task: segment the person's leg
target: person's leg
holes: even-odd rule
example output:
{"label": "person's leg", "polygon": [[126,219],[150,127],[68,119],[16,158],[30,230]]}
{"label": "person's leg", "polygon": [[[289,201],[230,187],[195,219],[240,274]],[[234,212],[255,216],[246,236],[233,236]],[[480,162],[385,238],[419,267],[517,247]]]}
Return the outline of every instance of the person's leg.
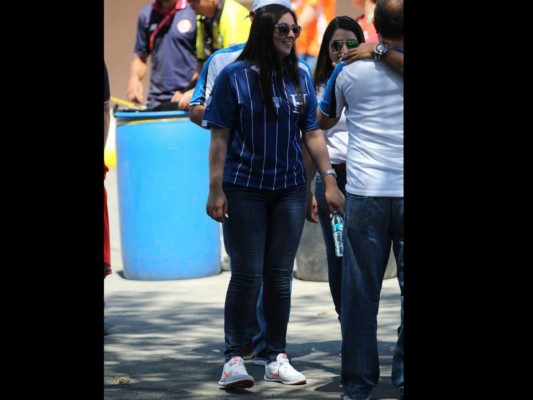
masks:
{"label": "person's leg", "polygon": [[258,329],[254,338],[254,354],[257,355],[261,351],[266,348],[265,334],[266,328],[266,323],[264,318],[263,297],[263,285],[261,284],[256,305],[256,320]]}
{"label": "person's leg", "polygon": [[393,222],[394,226],[393,235],[393,250],[397,265],[397,277],[400,288],[401,314],[401,321],[398,330],[398,338],[393,359],[391,379],[394,386],[400,389],[403,394],[404,384],[404,349],[403,345],[404,307],[404,244],[403,217],[403,198],[393,199]]}
{"label": "person's leg", "polygon": [[261,284],[255,300],[256,307],[254,308],[246,329],[245,350],[245,358],[255,358],[259,352],[261,352],[266,346],[264,335],[264,328],[262,328],[262,324],[264,324],[264,318],[260,312],[260,305],[262,305],[261,296],[262,298],[262,284]]}
{"label": "person's leg", "polygon": [[[106,276],[112,273],[111,262],[110,241],[109,218],[107,199],[107,193],[106,188],[104,183],[103,191],[104,201],[104,211],[103,209],[104,217],[104,237],[103,276],[105,281]],[[106,336],[110,333],[109,332],[104,320],[103,332],[104,331],[103,335]],[[104,164],[104,181],[109,168]],[[103,299],[104,311],[105,309],[105,299]]]}
{"label": "person's leg", "polygon": [[[254,358],[254,364],[257,365],[264,366],[266,362],[266,358],[263,353],[267,346],[266,344],[265,335],[266,326],[264,318],[262,299],[262,283],[256,297],[257,298],[255,312],[252,312],[246,329],[245,340],[243,344],[243,358],[245,359]],[[229,259],[230,270],[231,270],[230,243],[227,231],[227,224],[223,224],[223,240]]]}
{"label": "person's leg", "polygon": [[[341,307],[341,294],[342,272],[342,257],[335,256],[335,247],[332,234],[331,220],[328,205],[325,196],[325,186],[320,174],[317,173],[315,179],[315,196],[318,207],[318,215],[319,221],[322,231],[326,252],[328,271],[328,281],[335,309],[340,321]],[[346,174],[338,173],[337,180],[337,184],[340,190],[345,194]]]}
{"label": "person's leg", "polygon": [[263,286],[263,299],[264,315],[266,323],[266,338],[270,360],[275,360],[278,354],[285,353],[287,326],[290,312],[291,280],[294,262],[303,230],[305,217],[307,194],[305,185],[301,185],[294,188],[274,192],[268,209],[266,247],[264,255]]}
{"label": "person's leg", "polygon": [[[254,353],[254,337],[258,336],[262,337],[260,328],[257,317],[256,312],[252,312],[246,330],[242,353],[244,359],[248,359],[253,357]],[[231,272],[230,242],[227,231],[227,224],[222,224],[222,232],[224,247],[226,251],[228,258],[229,269]]]}
{"label": "person's leg", "polygon": [[224,315],[225,320],[224,327],[226,345],[225,356],[227,361],[235,356],[243,357],[242,348],[245,339],[247,326],[251,317],[255,312],[257,301],[257,297],[261,281],[265,248],[267,220],[267,213],[265,197],[262,191],[224,184],[223,188],[228,202],[228,217],[225,221],[226,242],[229,246],[230,252],[231,275],[226,296]]}
{"label": "person's leg", "polygon": [[389,229],[391,198],[366,197],[347,194],[346,199],[343,238],[344,252],[343,259],[341,309],[342,350],[341,369],[341,382],[349,397],[356,400],[366,400],[379,378],[379,366],[377,336],[377,319],[382,283],[390,251],[391,239]]}
{"label": "person's leg", "polygon": [[[266,334],[266,323],[264,315],[263,298],[263,285],[261,285],[257,306],[256,320],[257,320],[259,327],[259,331],[253,338],[253,343],[254,365],[265,366],[269,360],[268,353],[267,343],[265,338]],[[291,272],[290,281],[290,290],[292,294],[292,290],[293,275]]]}
{"label": "person's leg", "polygon": [[266,340],[268,347],[268,361],[265,367],[264,379],[268,381],[279,382],[294,385],[306,383],[306,378],[291,365],[286,354],[286,335],[290,312],[291,300],[291,285],[294,262],[303,230],[305,216],[307,195],[306,184],[294,188],[273,193],[268,213],[267,239],[263,275],[263,302],[266,325]]}

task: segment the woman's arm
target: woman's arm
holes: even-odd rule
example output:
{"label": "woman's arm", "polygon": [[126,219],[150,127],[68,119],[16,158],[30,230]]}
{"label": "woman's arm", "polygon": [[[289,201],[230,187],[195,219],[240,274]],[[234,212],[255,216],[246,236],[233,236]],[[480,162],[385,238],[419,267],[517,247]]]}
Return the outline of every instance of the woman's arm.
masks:
{"label": "woman's arm", "polygon": [[209,152],[209,193],[206,208],[206,213],[213,219],[219,222],[223,222],[224,218],[227,217],[227,203],[225,195],[222,188],[223,174],[230,134],[230,130],[226,128],[211,128],[211,138]]}
{"label": "woman's arm", "polygon": [[[326,171],[332,169],[329,155],[327,149],[326,142],[321,130],[313,130],[304,133],[304,142],[315,165],[320,173],[322,174]],[[335,208],[342,216],[344,213],[344,207],[345,197],[338,187],[335,176],[331,175],[327,175],[322,178],[327,189],[325,194],[329,207],[329,211],[332,212]]]}

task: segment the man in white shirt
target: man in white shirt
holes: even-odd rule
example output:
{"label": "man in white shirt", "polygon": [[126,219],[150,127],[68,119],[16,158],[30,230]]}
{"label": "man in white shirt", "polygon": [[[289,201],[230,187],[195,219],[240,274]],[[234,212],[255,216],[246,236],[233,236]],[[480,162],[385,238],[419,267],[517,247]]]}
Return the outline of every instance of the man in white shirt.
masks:
{"label": "man in white shirt", "polygon": [[392,244],[398,270],[398,277],[401,293],[401,324],[398,330],[398,338],[393,358],[391,382],[403,393],[404,380],[403,335],[404,242],[403,219],[403,106],[404,94],[402,77],[380,60],[381,56],[388,51],[403,52],[403,0],[378,0],[375,9],[374,21],[380,40],[376,48],[376,59],[359,61],[346,66],[340,62],[329,80],[317,113],[320,128],[328,129],[334,126],[345,109],[349,134],[347,160],[347,174],[344,235],[343,275],[341,302],[342,355],[341,368],[341,381],[345,391],[344,400],[367,400],[379,379],[379,364],[377,340],[377,319],[382,283]]}

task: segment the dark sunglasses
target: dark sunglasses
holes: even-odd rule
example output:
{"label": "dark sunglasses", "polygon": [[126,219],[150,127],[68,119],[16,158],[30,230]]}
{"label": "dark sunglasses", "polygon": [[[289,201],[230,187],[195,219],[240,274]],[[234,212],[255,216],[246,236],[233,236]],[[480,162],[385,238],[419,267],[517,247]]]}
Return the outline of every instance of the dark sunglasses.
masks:
{"label": "dark sunglasses", "polygon": [[298,38],[301,32],[302,28],[298,25],[294,25],[290,26],[289,24],[285,23],[282,23],[274,25],[274,28],[282,35],[288,35],[290,30],[294,33],[295,37]]}
{"label": "dark sunglasses", "polygon": [[337,40],[338,41],[333,41],[330,46],[333,52],[337,52],[341,50],[344,44],[346,44],[347,49],[352,49],[358,47],[360,43],[356,40],[349,40],[345,41]]}

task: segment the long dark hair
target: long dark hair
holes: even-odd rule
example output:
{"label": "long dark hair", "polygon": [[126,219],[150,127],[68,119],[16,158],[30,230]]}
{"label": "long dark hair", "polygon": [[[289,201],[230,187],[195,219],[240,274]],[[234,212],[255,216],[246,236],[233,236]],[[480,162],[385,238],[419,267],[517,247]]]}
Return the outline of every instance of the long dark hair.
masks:
{"label": "long dark hair", "polygon": [[297,25],[297,18],[295,12],[283,6],[273,4],[262,7],[256,12],[252,22],[248,40],[242,52],[236,61],[243,60],[247,60],[259,67],[260,83],[263,100],[266,104],[271,116],[276,116],[276,109],[273,102],[273,93],[272,86],[275,82],[282,88],[282,78],[283,70],[286,69],[295,85],[297,93],[301,94],[298,69],[298,60],[294,45],[288,57],[280,59],[278,51],[274,45],[272,36],[274,31],[274,24],[275,26],[284,14],[290,13],[293,17]]}
{"label": "long dark hair", "polygon": [[354,33],[359,43],[365,42],[364,34],[359,24],[352,18],[348,16],[337,16],[328,25],[324,33],[318,57],[314,75],[315,86],[315,90],[326,84],[333,71],[334,67],[332,66],[332,62],[329,56],[329,44],[336,30],[343,29]]}

